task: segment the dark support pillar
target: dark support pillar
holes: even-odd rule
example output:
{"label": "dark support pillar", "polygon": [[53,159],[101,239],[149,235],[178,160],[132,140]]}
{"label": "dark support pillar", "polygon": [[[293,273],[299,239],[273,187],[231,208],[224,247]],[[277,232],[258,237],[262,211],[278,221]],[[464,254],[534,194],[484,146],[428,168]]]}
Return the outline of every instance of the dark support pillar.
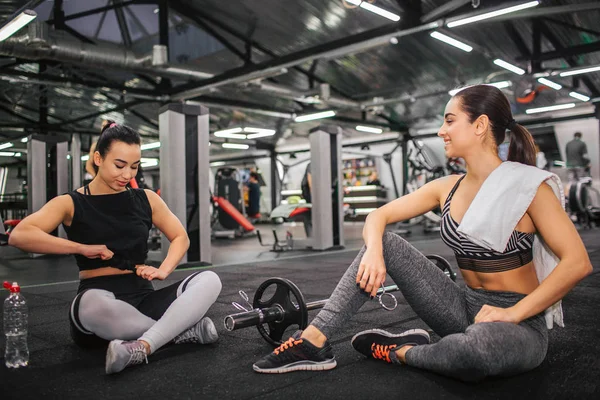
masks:
{"label": "dark support pillar", "polygon": [[271,190],[271,210],[275,208],[279,203],[280,183],[280,179],[278,170],[277,165],[277,154],[274,148],[270,150],[271,182],[270,181]]}
{"label": "dark support pillar", "polygon": [[539,19],[534,19],[532,22],[532,37],[533,49],[532,60],[530,61],[529,70],[530,73],[536,73],[541,71],[541,61],[538,60],[539,56],[541,53],[541,23]]}
{"label": "dark support pillar", "polygon": [[410,138],[408,134],[404,134],[402,138],[402,147],[401,145],[402,153],[402,177],[403,177],[402,181],[403,195],[405,195],[409,192],[407,191],[408,173],[408,143]]}
{"label": "dark support pillar", "polygon": [[[159,44],[167,47],[167,63],[169,60],[169,51],[170,53],[169,44],[169,15],[168,0],[159,0],[158,2],[159,14],[158,12],[159,26]],[[160,85],[160,89],[167,89],[171,88],[171,83],[170,79],[162,78]]]}

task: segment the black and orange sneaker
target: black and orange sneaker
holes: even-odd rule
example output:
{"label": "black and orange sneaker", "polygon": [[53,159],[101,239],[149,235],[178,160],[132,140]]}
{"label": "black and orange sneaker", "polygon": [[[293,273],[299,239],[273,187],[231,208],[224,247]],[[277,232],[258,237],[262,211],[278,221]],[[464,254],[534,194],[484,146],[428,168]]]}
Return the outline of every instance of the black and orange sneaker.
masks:
{"label": "black and orange sneaker", "polygon": [[271,353],[255,363],[253,366],[254,371],[261,373],[285,373],[295,371],[314,371],[327,370],[335,368],[337,364],[330,345],[326,342],[323,348],[317,347],[307,340],[299,337],[291,337]]}
{"label": "black and orange sneaker", "polygon": [[360,332],[353,337],[351,341],[352,346],[359,352],[370,358],[383,360],[389,363],[398,363],[394,351],[406,345],[410,345],[414,346],[419,345],[430,344],[430,339],[429,335],[425,330],[419,329],[408,330],[400,334],[393,334],[380,329],[372,329]]}

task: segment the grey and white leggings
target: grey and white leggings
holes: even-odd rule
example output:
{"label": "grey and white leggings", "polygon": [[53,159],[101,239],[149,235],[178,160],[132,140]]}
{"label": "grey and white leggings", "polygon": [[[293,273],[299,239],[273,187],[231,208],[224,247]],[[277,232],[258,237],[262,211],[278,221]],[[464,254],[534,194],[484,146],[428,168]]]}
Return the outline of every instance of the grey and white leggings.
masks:
{"label": "grey and white leggings", "polygon": [[154,290],[152,283],[134,274],[114,275],[82,280],[78,293],[71,306],[70,315],[72,337],[76,343],[83,347],[94,347],[115,339],[126,340],[144,340],[149,344],[152,352],[154,352],[200,321],[216,300],[221,290],[221,282],[217,274],[211,271],[195,273],[180,281],[158,290]]}
{"label": "grey and white leggings", "polygon": [[[499,322],[473,324],[474,318],[484,304],[505,308],[512,306],[526,296],[512,292],[489,291],[481,289],[461,288],[421,253],[401,237],[392,233],[385,233],[383,237],[383,255],[388,274],[399,288],[408,303],[416,313],[441,339],[437,343],[412,347],[406,354],[406,361],[408,365],[428,370],[465,381],[477,381],[489,376],[509,376],[530,370],[538,366],[545,358],[548,345],[548,335],[543,314],[539,314],[518,324]],[[329,338],[349,320],[370,297],[356,285],[356,277],[359,265],[366,248],[364,246],[340,281],[326,305],[311,323]]]}

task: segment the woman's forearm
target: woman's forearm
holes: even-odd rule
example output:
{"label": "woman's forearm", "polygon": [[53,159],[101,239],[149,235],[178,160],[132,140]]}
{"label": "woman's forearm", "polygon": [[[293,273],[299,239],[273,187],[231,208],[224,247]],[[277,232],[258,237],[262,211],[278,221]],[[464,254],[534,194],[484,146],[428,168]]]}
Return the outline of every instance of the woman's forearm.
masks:
{"label": "woman's forearm", "polygon": [[514,309],[519,317],[519,322],[536,315],[543,311],[561,299],[580,281],[588,275],[592,271],[592,267],[589,260],[574,263],[566,261],[561,261],[550,275],[532,292],[515,305]]}
{"label": "woman's forearm", "polygon": [[171,240],[168,251],[167,256],[163,261],[159,269],[164,271],[170,274],[177,266],[185,254],[188,249],[190,244],[189,239],[187,235],[177,236],[172,242]]}
{"label": "woman's forearm", "polygon": [[363,239],[367,248],[375,248],[382,249],[382,240],[386,225],[385,219],[375,210],[368,215],[363,228]]}
{"label": "woman's forearm", "polygon": [[34,226],[29,226],[25,227],[21,227],[12,232],[9,238],[9,245],[16,247],[26,252],[44,254],[78,254],[81,244],[49,234]]}

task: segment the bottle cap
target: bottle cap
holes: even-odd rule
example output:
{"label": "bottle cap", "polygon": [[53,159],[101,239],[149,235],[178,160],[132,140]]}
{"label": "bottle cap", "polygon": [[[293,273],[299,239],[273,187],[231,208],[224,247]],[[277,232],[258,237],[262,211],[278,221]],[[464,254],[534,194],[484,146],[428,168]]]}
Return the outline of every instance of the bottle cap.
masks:
{"label": "bottle cap", "polygon": [[3,287],[7,289],[12,293],[16,293],[20,292],[20,287],[17,282],[13,282],[11,285],[8,281],[6,281],[3,283]]}

